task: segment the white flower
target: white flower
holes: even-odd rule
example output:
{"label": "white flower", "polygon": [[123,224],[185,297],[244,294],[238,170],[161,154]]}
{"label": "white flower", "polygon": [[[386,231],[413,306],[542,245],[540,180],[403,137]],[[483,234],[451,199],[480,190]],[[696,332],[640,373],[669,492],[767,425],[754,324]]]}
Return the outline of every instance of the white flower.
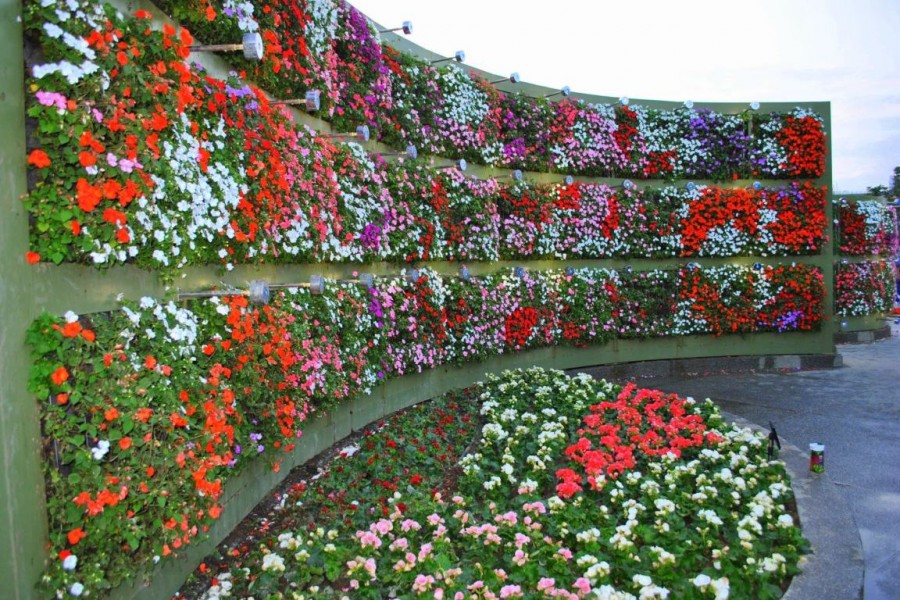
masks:
{"label": "white flower", "polygon": [[272,571],[283,572],[285,569],[284,559],[276,553],[270,553],[263,556],[262,571]]}
{"label": "white flower", "polygon": [[77,565],[78,559],[76,555],[72,554],[63,559],[63,566],[62,564],[64,570],[71,571],[75,569]]}
{"label": "white flower", "polygon": [[108,453],[110,445],[109,441],[105,440],[100,440],[97,445],[97,446],[91,449],[92,456],[96,460],[100,460]]}
{"label": "white flower", "polygon": [[70,586],[69,591],[71,595],[76,597],[81,596],[84,590],[84,585],[79,582],[75,582]]}
{"label": "white flower", "polygon": [[704,588],[710,584],[712,580],[708,575],[700,573],[691,581],[695,586],[700,588]]}

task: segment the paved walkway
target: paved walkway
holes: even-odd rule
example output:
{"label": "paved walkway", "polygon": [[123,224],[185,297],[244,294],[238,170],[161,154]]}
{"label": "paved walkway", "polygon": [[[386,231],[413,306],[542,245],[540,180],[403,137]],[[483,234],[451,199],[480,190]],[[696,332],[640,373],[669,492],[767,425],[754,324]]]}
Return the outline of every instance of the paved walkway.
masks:
{"label": "paved walkway", "polygon": [[[792,600],[840,600],[859,597],[860,562],[855,551],[861,538],[864,561],[864,600],[900,600],[900,326],[893,324],[892,338],[868,344],[838,346],[839,353],[843,355],[844,367],[830,370],[757,374],[720,375],[697,378],[660,377],[644,381],[642,385],[716,401],[725,411],[765,427],[772,421],[781,437],[802,449],[784,458],[793,469],[798,496],[805,495],[804,504],[827,509],[801,518],[817,556],[811,557],[806,584],[791,593]],[[804,467],[810,442],[825,443],[826,477],[811,475]]]}

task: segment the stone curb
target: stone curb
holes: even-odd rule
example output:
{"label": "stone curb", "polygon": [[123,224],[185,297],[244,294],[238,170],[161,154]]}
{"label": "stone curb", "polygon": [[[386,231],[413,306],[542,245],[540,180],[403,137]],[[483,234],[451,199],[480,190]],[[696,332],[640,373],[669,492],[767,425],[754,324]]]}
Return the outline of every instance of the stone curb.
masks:
{"label": "stone curb", "polygon": [[869,343],[880,340],[890,338],[892,334],[892,330],[890,324],[885,324],[884,327],[872,330],[867,330],[847,332],[839,332],[835,333],[834,340],[836,344],[856,344]]}
{"label": "stone curb", "polygon": [[[827,452],[825,473],[817,474],[809,471],[809,453],[783,440],[779,458],[785,463],[795,496],[803,535],[810,543],[810,553],[800,558],[801,573],[795,576],[782,600],[819,600],[823,598],[857,600],[862,599],[865,567],[861,540],[858,528],[849,505],[827,473]],[[768,430],[757,424],[723,411],[723,417],[738,426],[751,428],[768,434]]]}

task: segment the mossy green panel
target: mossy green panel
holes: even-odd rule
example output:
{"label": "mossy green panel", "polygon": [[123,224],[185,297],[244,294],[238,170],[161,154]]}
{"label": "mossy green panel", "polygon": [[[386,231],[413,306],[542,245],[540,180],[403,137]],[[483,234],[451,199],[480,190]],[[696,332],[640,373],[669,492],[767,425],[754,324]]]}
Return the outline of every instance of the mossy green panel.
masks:
{"label": "mossy green panel", "polygon": [[839,321],[838,332],[844,333],[848,332],[871,331],[884,328],[887,316],[879,314],[872,315],[868,315],[856,317],[836,317]]}
{"label": "mossy green panel", "polygon": [[25,260],[28,242],[27,215],[19,199],[26,192],[25,137],[23,83],[23,43],[20,2],[16,0],[0,0],[0,105],[0,196],[0,598],[17,600],[36,597],[34,587],[44,568],[44,545],[47,537],[40,455],[40,436],[37,405],[27,392],[28,354],[24,341],[26,328],[35,316],[31,293],[33,272]]}

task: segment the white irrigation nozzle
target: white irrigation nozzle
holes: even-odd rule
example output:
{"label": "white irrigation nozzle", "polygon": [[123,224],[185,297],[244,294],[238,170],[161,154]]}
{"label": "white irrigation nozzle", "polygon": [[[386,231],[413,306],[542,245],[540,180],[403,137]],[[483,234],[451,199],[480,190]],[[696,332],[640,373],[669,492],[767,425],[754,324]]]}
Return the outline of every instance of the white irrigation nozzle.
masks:
{"label": "white irrigation nozzle", "polygon": [[264,54],[264,46],[262,38],[258,32],[243,34],[242,43],[225,44],[193,45],[188,48],[192,52],[223,52],[242,51],[245,58],[249,60],[261,61]]}
{"label": "white irrigation nozzle", "polygon": [[389,32],[402,31],[406,35],[410,35],[413,30],[413,25],[411,21],[403,21],[402,26],[398,27],[381,30],[379,30],[379,33],[385,33]]}
{"label": "white irrigation nozzle", "polygon": [[401,152],[389,152],[380,154],[383,157],[396,157],[407,158],[411,160],[417,159],[418,155],[417,147],[411,144],[406,147],[405,151]]}
{"label": "white irrigation nozzle", "polygon": [[213,290],[189,292],[179,292],[177,297],[179,301],[189,299],[234,296],[244,296],[248,298],[252,304],[268,304],[270,297],[270,286],[264,280],[253,280],[249,282],[248,290],[229,289],[231,290]]}
{"label": "white irrigation nozzle", "polygon": [[269,288],[305,288],[309,290],[312,295],[323,295],[325,288],[325,281],[322,275],[315,274],[310,276],[309,282],[297,283],[286,283],[270,284]]}
{"label": "white irrigation nozzle", "polygon": [[513,72],[509,77],[489,82],[493,85],[508,81],[514,84],[516,84],[521,81],[519,73]]}
{"label": "white irrigation nozzle", "polygon": [[465,51],[459,50],[452,56],[434,60],[430,61],[432,65],[437,64],[449,61],[464,62],[466,57]]}
{"label": "white irrigation nozzle", "polygon": [[355,132],[349,133],[326,134],[333,139],[352,139],[361,144],[368,142],[370,139],[370,131],[368,125],[361,125],[357,127]]}
{"label": "white irrigation nozzle", "polygon": [[545,95],[544,98],[550,98],[559,95],[561,95],[568,98],[571,94],[571,90],[569,86],[563,86],[561,89],[555,92]]}

